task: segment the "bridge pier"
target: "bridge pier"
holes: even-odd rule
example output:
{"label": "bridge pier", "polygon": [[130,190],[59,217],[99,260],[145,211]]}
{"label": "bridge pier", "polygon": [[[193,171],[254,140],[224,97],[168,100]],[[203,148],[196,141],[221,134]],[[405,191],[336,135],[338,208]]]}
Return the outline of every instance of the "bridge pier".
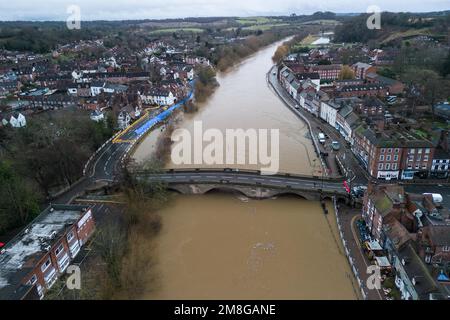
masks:
{"label": "bridge pier", "polygon": [[225,191],[239,193],[251,199],[266,199],[284,195],[295,195],[310,201],[320,201],[321,199],[319,194],[313,190],[309,191],[304,191],[289,189],[272,189],[261,187],[240,186],[236,185],[212,184],[170,184],[168,189],[184,194],[190,194],[194,195],[205,194],[212,191]]}

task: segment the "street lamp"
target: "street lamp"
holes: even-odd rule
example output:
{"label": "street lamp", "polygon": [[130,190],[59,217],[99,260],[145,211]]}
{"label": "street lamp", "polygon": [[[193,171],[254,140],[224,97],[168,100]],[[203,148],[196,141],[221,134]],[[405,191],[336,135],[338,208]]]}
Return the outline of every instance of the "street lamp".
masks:
{"label": "street lamp", "polygon": [[324,169],[320,163],[317,163],[318,158],[317,160],[317,158],[313,160],[314,165],[313,168],[313,175],[314,177],[314,172],[316,169],[318,165],[319,167],[319,172],[321,175],[321,194],[324,186]]}

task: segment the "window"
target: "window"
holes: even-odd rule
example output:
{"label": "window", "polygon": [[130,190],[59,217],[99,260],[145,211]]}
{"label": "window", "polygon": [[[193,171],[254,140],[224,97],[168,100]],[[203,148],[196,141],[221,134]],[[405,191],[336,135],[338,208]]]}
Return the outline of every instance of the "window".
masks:
{"label": "window", "polygon": [[415,154],[415,149],[410,149],[409,153],[411,154]]}
{"label": "window", "polygon": [[68,233],[67,237],[67,241],[69,242],[73,239],[74,235],[74,232],[72,231]]}
{"label": "window", "polygon": [[51,264],[51,261],[49,257],[41,266],[41,271],[44,272],[46,271]]}
{"label": "window", "polygon": [[429,154],[430,152],[430,148],[426,148],[425,151],[426,154]]}
{"label": "window", "polygon": [[385,153],[385,148],[382,148],[381,151],[381,153]]}
{"label": "window", "polygon": [[418,154],[422,154],[422,149],[420,147],[418,150]]}
{"label": "window", "polygon": [[28,282],[28,284],[33,285],[37,282],[37,276],[34,274],[30,279]]}
{"label": "window", "polygon": [[398,161],[398,155],[394,155],[394,161]]}
{"label": "window", "polygon": [[421,155],[418,155],[416,159],[416,161],[421,161]]}
{"label": "window", "polygon": [[388,153],[392,153],[392,149],[390,147],[388,150]]}
{"label": "window", "polygon": [[387,155],[386,157],[386,161],[391,161],[391,155]]}
{"label": "window", "polygon": [[392,170],[397,170],[397,163],[393,163],[392,166]]}
{"label": "window", "polygon": [[386,171],[387,170],[390,170],[390,163],[387,163],[385,166]]}
{"label": "window", "polygon": [[63,250],[63,244],[61,243],[55,251],[55,255],[58,256]]}
{"label": "window", "polygon": [[423,161],[427,161],[426,162],[429,160],[429,156],[427,155],[425,155]]}
{"label": "window", "polygon": [[381,162],[378,166],[378,169],[381,170],[383,169],[383,165]]}
{"label": "window", "polygon": [[380,155],[380,156],[379,160],[382,161],[384,161],[384,155]]}
{"label": "window", "polygon": [[450,246],[443,246],[442,249],[442,251],[446,252],[450,252]]}

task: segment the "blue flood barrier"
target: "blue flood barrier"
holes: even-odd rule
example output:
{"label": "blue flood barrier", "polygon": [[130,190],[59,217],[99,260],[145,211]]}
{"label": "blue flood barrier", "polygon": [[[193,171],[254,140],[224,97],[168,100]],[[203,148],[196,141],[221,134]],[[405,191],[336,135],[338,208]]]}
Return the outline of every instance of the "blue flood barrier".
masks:
{"label": "blue flood barrier", "polygon": [[[147,122],[140,127],[135,130],[134,133],[138,136],[145,133],[146,132],[157,124],[163,121],[171,115],[174,111],[180,107],[186,102],[193,98],[193,90],[191,90],[187,97],[172,106],[166,110],[162,112],[153,118],[148,120]],[[192,87],[195,81],[192,81],[191,83]]]}

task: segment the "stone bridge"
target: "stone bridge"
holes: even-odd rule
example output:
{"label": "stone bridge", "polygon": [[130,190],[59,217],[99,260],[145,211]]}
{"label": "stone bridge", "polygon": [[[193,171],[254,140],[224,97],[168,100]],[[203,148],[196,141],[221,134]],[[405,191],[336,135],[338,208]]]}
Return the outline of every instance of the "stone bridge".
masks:
{"label": "stone bridge", "polygon": [[269,198],[282,195],[296,195],[309,200],[317,200],[335,197],[339,199],[347,200],[349,197],[343,185],[343,179],[338,179],[323,177],[288,174],[263,175],[258,171],[231,169],[183,169],[181,170],[171,170],[161,173],[150,173],[143,171],[135,171],[134,174],[140,179],[146,179],[150,181],[157,181],[167,183],[169,189],[185,194],[203,194],[214,191],[225,191],[238,192],[250,198],[260,199]]}

